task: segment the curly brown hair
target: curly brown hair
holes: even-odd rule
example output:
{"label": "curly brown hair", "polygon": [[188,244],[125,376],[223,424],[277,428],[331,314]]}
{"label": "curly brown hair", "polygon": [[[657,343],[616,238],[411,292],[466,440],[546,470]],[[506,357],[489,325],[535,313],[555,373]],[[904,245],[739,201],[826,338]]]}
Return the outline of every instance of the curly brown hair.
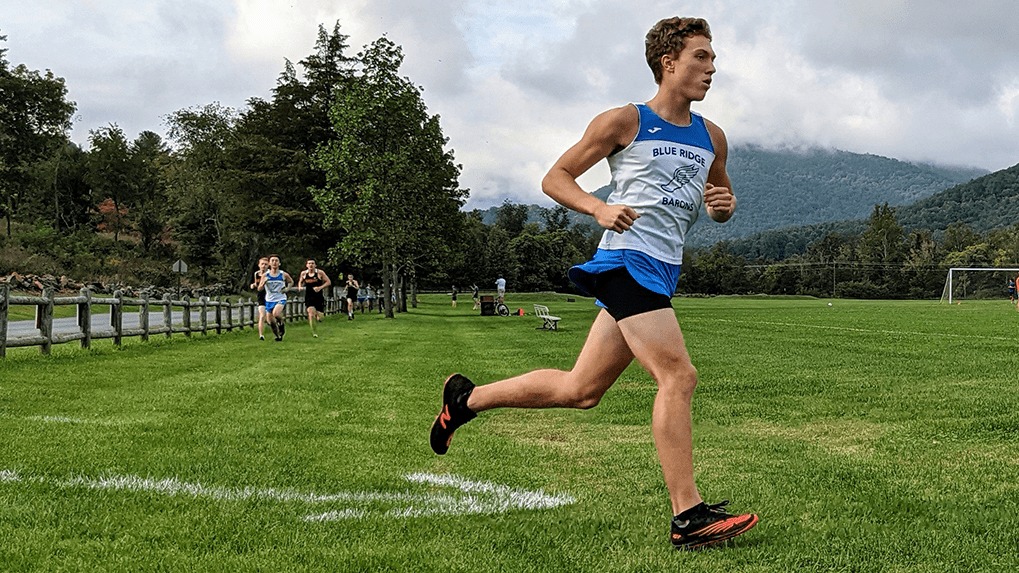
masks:
{"label": "curly brown hair", "polygon": [[706,20],[699,18],[689,18],[674,17],[661,20],[653,26],[646,36],[645,47],[647,62],[654,75],[655,82],[660,84],[662,79],[662,69],[661,58],[666,55],[678,55],[684,46],[684,39],[691,36],[700,35],[712,40],[710,28]]}

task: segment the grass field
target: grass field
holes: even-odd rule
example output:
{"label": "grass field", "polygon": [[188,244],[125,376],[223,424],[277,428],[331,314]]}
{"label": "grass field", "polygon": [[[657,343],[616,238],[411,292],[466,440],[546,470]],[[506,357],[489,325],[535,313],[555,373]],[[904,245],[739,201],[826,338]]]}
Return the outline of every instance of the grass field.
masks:
{"label": "grass field", "polygon": [[250,330],[216,336],[133,342],[118,350],[107,343],[85,352],[64,344],[49,357],[21,348],[0,361],[0,571],[303,571],[868,572],[1015,571],[1019,562],[1019,314],[1005,302],[934,303],[757,298],[675,299],[675,306],[701,380],[694,401],[694,443],[698,485],[708,502],[731,498],[730,510],[760,513],[761,524],[728,547],[692,553],[673,552],[667,541],[669,507],[649,428],[655,385],[637,365],[631,366],[594,410],[489,411],[458,431],[449,454],[435,457],[426,443],[444,377],[459,370],[481,384],[539,367],[570,368],[596,311],[588,298],[568,303],[562,295],[510,296],[513,309],[541,301],[562,319],[559,332],[536,331],[536,317],[478,317],[467,302],[451,310],[448,297],[434,295],[398,319],[328,317],[314,340],[305,324],[292,324],[283,343],[259,342]]}

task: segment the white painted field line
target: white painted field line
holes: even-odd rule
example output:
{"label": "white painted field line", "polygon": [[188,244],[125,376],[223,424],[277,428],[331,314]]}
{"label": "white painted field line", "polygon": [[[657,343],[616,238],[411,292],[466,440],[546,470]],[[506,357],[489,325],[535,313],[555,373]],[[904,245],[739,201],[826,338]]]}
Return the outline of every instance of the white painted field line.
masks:
{"label": "white painted field line", "polygon": [[[0,483],[34,481],[51,484],[63,488],[82,488],[109,491],[147,492],[171,496],[184,496],[225,501],[238,501],[254,499],[277,501],[282,503],[335,504],[346,506],[341,509],[303,516],[304,521],[324,522],[378,515],[393,518],[414,517],[436,515],[457,515],[504,512],[517,509],[526,510],[548,509],[574,503],[576,499],[567,495],[554,495],[481,481],[470,480],[459,476],[422,473],[409,474],[403,477],[409,482],[458,489],[460,493],[427,492],[423,493],[403,492],[341,492],[333,494],[320,494],[289,489],[209,487],[198,483],[184,482],[176,478],[158,479],[113,475],[97,478],[78,476],[65,479],[25,478],[13,470],[0,470]],[[379,503],[399,506],[385,511],[372,508]]]}
{"label": "white painted field line", "polygon": [[[499,513],[514,510],[531,510],[548,509],[571,504],[577,501],[571,496],[562,494],[554,495],[548,494],[541,490],[529,490],[481,481],[471,480],[450,474],[440,475],[425,473],[415,473],[404,476],[408,481],[444,487],[453,487],[467,494],[459,496],[447,496],[431,493],[420,496],[416,501],[420,504],[388,511],[385,515],[389,517],[415,517],[435,515],[454,515]],[[310,521],[329,521],[354,517],[347,511],[331,512],[304,517]]]}
{"label": "white painted field line", "polygon": [[153,419],[152,417],[131,419],[127,418],[122,419],[80,418],[73,418],[65,416],[55,415],[43,415],[17,416],[9,414],[0,414],[0,419],[24,420],[34,422],[40,422],[48,424],[64,424],[85,425],[108,426],[119,426],[135,424],[150,423]]}
{"label": "white painted field line", "polygon": [[918,331],[903,331],[876,329],[869,329],[812,324],[760,321],[749,321],[717,318],[719,319],[689,319],[693,320],[700,320],[704,322],[720,322],[736,324],[761,325],[819,329],[862,333],[875,334],[885,334],[934,337],[979,339],[1012,342],[1016,339],[1012,337],[992,336],[969,334],[922,332]]}

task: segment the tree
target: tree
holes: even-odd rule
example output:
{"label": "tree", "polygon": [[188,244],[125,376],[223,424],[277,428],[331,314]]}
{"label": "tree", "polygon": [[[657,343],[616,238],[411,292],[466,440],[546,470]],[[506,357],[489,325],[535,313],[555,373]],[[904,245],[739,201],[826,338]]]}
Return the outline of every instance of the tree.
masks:
{"label": "tree", "polygon": [[[393,286],[400,273],[419,263],[449,257],[462,217],[459,212],[467,192],[458,188],[459,166],[453,163],[453,154],[442,149],[447,141],[442,135],[438,117],[428,114],[419,89],[408,79],[398,75],[403,56],[400,48],[384,37],[377,40],[358,56],[364,68],[348,90],[336,91],[330,117],[338,138],[321,146],[313,163],[326,174],[326,186],[312,190],[315,201],[323,212],[327,223],[338,227],[344,235],[330,251],[332,260],[344,257],[366,264],[381,264],[388,272],[383,274],[385,300],[391,300]],[[387,309],[387,317],[394,317],[391,305]]]}
{"label": "tree", "polygon": [[948,253],[965,251],[968,247],[981,243],[983,240],[982,235],[972,229],[965,223],[960,222],[948,225],[944,232],[944,237],[942,243],[942,249]]}
{"label": "tree", "polygon": [[545,223],[545,230],[551,232],[559,231],[568,229],[570,224],[569,217],[569,209],[561,205],[557,205],[551,209],[542,209],[542,217]]}
{"label": "tree", "polygon": [[559,230],[536,233],[525,232],[509,242],[509,246],[519,264],[519,276],[516,283],[520,290],[564,290],[570,287],[566,272],[570,266],[584,262],[582,256],[574,244],[568,231],[559,228]]}
{"label": "tree", "polygon": [[1019,222],[1007,228],[994,230],[988,233],[989,241],[1001,251],[1002,255],[994,260],[994,266],[1001,267],[1015,267],[1019,266]]}
{"label": "tree", "polygon": [[247,249],[259,247],[253,223],[259,219],[259,204],[248,195],[237,196],[237,192],[246,193],[247,189],[227,167],[226,151],[235,136],[236,110],[216,104],[202,107],[178,111],[167,117],[168,135],[176,146],[173,163],[168,170],[168,198],[174,237],[180,245],[180,255],[196,267],[203,280],[211,274],[239,274],[238,259],[243,259]]}
{"label": "tree", "polygon": [[237,124],[237,147],[231,152],[238,167],[246,172],[250,185],[258,191],[264,214],[260,227],[267,236],[267,240],[281,250],[298,251],[309,257],[324,259],[328,251],[340,238],[323,227],[323,217],[311,194],[311,189],[324,187],[325,173],[312,162],[319,147],[338,137],[328,115],[335,94],[346,90],[354,79],[354,59],[346,55],[348,37],[341,33],[338,22],[330,32],[320,25],[314,52],[295,65],[288,60],[269,101],[256,98],[249,100],[249,109],[242,113]]}
{"label": "tree", "polygon": [[115,124],[90,131],[89,174],[89,182],[97,197],[102,201],[109,200],[113,207],[106,229],[114,233],[114,240],[119,240],[120,233],[129,227],[126,217],[131,202],[134,196],[134,183],[128,142],[122,129]]}
{"label": "tree", "polygon": [[909,297],[919,299],[936,297],[940,292],[944,278],[943,268],[938,264],[939,251],[931,232],[926,230],[913,230],[908,238],[909,251],[903,268],[909,287]]}
{"label": "tree", "polygon": [[505,231],[511,238],[515,238],[523,232],[528,216],[528,206],[515,204],[506,199],[497,211],[495,225]]}
{"label": "tree", "polygon": [[132,201],[135,212],[134,224],[140,236],[143,252],[147,255],[152,255],[155,246],[167,230],[166,219],[166,184],[165,171],[169,163],[169,150],[158,134],[150,131],[143,131],[129,147],[134,191]]}
{"label": "tree", "polygon": [[28,185],[22,188],[25,192],[19,207],[19,218],[28,221],[46,222],[57,232],[84,230],[94,231],[93,221],[96,203],[93,199],[91,187],[88,183],[88,155],[80,146],[67,142],[59,146],[53,154],[33,164],[28,171]]}
{"label": "tree", "polygon": [[345,55],[347,36],[341,34],[337,23],[331,32],[320,26],[314,52],[296,65],[287,60],[270,100],[251,98],[246,109],[240,112],[215,104],[176,112],[168,118],[177,161],[172,170],[175,236],[189,261],[200,261],[200,272],[212,271],[231,278],[236,286],[247,284],[253,264],[269,245],[281,254],[284,266],[303,264],[306,257],[325,260],[328,249],[339,240],[335,230],[325,228],[323,215],[309,191],[326,185],[325,173],[312,160],[319,147],[338,138],[328,115],[335,94],[346,90],[354,77],[353,60]]}
{"label": "tree", "polygon": [[[30,165],[54,153],[67,142],[67,134],[71,127],[75,104],[65,99],[67,91],[63,80],[47,69],[44,74],[21,65],[11,69],[6,57],[7,48],[0,50],[0,210],[7,221],[7,234],[11,235],[11,220],[18,207],[20,191],[28,182],[27,172]],[[0,41],[6,41],[6,36],[0,36]]]}
{"label": "tree", "polygon": [[875,284],[888,285],[890,290],[888,294],[894,294],[902,291],[895,278],[900,276],[897,272],[905,257],[906,248],[904,231],[897,221],[894,208],[890,208],[887,203],[883,205],[876,205],[868,223],[868,227],[861,235],[858,251],[861,262],[868,266],[867,278]]}

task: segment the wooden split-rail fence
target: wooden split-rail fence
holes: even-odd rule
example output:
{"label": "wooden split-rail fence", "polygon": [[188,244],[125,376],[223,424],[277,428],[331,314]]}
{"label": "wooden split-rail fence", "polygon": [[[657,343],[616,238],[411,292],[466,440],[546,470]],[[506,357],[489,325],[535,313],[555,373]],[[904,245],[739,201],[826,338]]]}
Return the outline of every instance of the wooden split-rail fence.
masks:
{"label": "wooden split-rail fence", "polygon": [[[0,358],[5,357],[7,348],[39,346],[42,354],[49,354],[53,345],[80,341],[81,348],[90,348],[92,340],[112,338],[115,345],[121,345],[123,338],[138,336],[145,342],[152,336],[161,334],[168,338],[176,332],[188,337],[195,333],[206,335],[211,332],[220,333],[257,325],[259,304],[251,298],[237,297],[233,301],[226,297],[173,300],[168,293],[158,300],[144,295],[139,298],[128,298],[119,290],[110,298],[96,298],[84,287],[77,296],[56,297],[53,288],[45,288],[40,296],[12,296],[9,285],[0,285]],[[9,310],[14,305],[35,306],[35,327],[40,334],[8,338]],[[76,306],[77,330],[58,333],[54,329],[54,307],[68,305]],[[288,322],[308,318],[302,295],[289,297],[283,316]],[[93,325],[94,306],[109,306],[109,328],[101,329]],[[137,307],[138,323],[136,327],[124,328],[125,307]],[[341,298],[326,295],[326,315],[341,312]],[[162,307],[162,324],[150,327],[150,312],[155,307]],[[174,317],[174,308],[180,311],[178,316]],[[197,310],[198,317],[191,316]]]}

